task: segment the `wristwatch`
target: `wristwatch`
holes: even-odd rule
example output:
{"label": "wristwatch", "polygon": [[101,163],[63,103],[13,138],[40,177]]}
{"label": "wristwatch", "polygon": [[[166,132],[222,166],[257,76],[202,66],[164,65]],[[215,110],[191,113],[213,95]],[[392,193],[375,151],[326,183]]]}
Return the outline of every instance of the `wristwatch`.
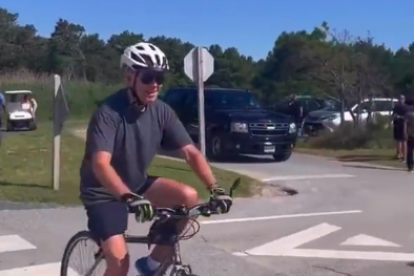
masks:
{"label": "wristwatch", "polygon": [[210,191],[212,191],[214,189],[219,187],[220,186],[216,183],[213,184],[208,187],[209,192]]}
{"label": "wristwatch", "polygon": [[134,195],[130,193],[125,193],[127,194],[123,194],[120,199],[122,200],[120,201],[127,203],[131,202],[134,198]]}

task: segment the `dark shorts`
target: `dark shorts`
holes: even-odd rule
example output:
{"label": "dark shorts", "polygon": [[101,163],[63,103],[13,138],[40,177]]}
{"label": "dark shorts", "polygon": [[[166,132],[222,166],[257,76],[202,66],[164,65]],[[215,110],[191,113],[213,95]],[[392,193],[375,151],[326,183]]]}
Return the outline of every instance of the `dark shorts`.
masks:
{"label": "dark shorts", "polygon": [[[88,228],[92,233],[93,237],[99,240],[104,241],[113,236],[123,234],[127,230],[128,222],[128,210],[124,202],[113,200],[115,201],[104,202],[86,206],[85,207],[88,219]],[[147,180],[144,186],[138,191],[135,193],[142,195],[148,190],[151,185],[158,177],[148,176]]]}
{"label": "dark shorts", "polygon": [[395,141],[404,141],[406,140],[404,136],[404,126],[399,124],[398,125],[394,125],[393,130],[393,137]]}

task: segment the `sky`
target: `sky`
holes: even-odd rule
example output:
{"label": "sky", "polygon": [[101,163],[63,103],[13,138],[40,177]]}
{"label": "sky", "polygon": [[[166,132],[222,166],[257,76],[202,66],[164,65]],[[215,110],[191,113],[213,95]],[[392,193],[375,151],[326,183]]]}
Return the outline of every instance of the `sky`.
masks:
{"label": "sky", "polygon": [[48,36],[53,30],[56,21],[61,18],[84,26],[88,33],[99,33],[102,38],[107,39],[113,34],[127,30],[143,34],[147,37],[161,35],[179,38],[199,46],[208,46],[216,43],[224,47],[237,47],[241,54],[250,55],[255,59],[264,58],[272,48],[277,37],[283,31],[311,30],[326,20],[330,27],[339,30],[346,29],[356,36],[365,36],[369,32],[376,42],[395,50],[401,47],[406,47],[414,41],[414,0],[332,0],[173,0],[75,0],[67,1],[45,0],[0,0],[0,7],[8,9],[10,12],[19,13],[19,23],[24,24],[33,24],[41,35]]}

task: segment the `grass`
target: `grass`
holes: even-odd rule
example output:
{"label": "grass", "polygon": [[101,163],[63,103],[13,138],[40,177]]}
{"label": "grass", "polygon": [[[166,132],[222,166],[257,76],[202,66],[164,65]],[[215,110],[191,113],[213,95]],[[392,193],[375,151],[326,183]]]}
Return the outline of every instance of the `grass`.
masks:
{"label": "grass", "polygon": [[[67,129],[62,136],[61,159],[61,173],[60,190],[55,192],[52,188],[51,171],[51,155],[52,135],[51,124],[41,123],[37,131],[27,132],[21,132],[8,134],[4,137],[0,152],[0,199],[4,200],[24,202],[56,203],[64,205],[79,204],[79,167],[83,155],[84,145],[83,140],[70,134]],[[193,186],[198,190],[201,197],[205,198],[209,194],[197,178],[183,162],[164,159],[156,157],[149,169],[149,173],[178,180]],[[227,188],[237,176],[242,178],[242,183],[236,193],[237,196],[250,196],[258,189],[257,181],[239,174],[219,169],[213,169],[219,182]],[[74,124],[69,123],[69,127]]]}

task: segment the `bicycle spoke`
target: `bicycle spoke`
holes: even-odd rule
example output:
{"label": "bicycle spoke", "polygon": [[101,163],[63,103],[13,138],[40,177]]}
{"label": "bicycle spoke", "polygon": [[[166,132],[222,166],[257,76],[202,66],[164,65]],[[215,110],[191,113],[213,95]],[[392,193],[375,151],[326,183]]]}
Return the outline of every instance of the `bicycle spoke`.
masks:
{"label": "bicycle spoke", "polygon": [[86,239],[79,240],[70,255],[69,259],[68,266],[79,275],[84,276],[99,276],[103,275],[106,267],[104,262],[102,262],[102,254],[96,255],[99,250],[98,246],[93,240],[84,238]]}

